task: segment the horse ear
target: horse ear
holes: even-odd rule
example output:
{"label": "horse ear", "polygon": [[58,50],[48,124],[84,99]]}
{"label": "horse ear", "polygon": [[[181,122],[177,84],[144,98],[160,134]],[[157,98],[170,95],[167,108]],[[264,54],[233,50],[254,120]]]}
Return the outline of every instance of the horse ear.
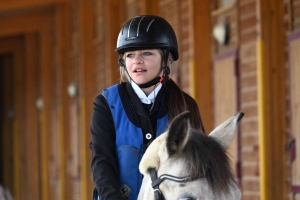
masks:
{"label": "horse ear", "polygon": [[237,126],[239,122],[244,115],[244,113],[240,112],[234,115],[226,121],[224,122],[213,130],[208,136],[216,139],[220,142],[221,142],[224,147],[227,148],[234,137],[235,135]]}
{"label": "horse ear", "polygon": [[190,127],[189,124],[189,118],[190,112],[186,111],[179,115],[175,118],[174,119],[170,125],[170,127],[168,131],[167,142],[166,144],[168,153],[170,157],[171,156],[173,155],[179,150],[181,150],[186,142],[187,134]]}

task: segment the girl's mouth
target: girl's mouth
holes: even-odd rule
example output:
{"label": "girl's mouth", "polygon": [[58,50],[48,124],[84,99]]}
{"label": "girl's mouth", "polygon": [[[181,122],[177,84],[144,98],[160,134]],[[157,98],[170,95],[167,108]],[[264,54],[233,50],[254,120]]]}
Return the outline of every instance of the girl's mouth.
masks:
{"label": "girl's mouth", "polygon": [[138,69],[133,71],[136,73],[142,72],[146,72],[148,70]]}

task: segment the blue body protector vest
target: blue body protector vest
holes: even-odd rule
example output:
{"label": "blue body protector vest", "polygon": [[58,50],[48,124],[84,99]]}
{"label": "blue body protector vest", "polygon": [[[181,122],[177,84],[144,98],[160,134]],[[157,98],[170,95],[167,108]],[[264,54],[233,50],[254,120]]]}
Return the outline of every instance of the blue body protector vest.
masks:
{"label": "blue body protector vest", "polygon": [[[136,200],[141,186],[142,180],[142,176],[139,171],[139,163],[143,155],[143,136],[142,129],[134,125],[128,118],[124,109],[118,90],[118,85],[115,85],[103,91],[103,94],[107,101],[113,116],[114,124],[116,131],[116,150],[118,155],[118,159],[120,178],[120,188],[121,192],[127,196],[129,200]],[[166,114],[165,116],[157,120],[156,137],[157,137],[165,131],[167,127],[168,118]],[[133,106],[131,105],[133,110],[134,110]]]}

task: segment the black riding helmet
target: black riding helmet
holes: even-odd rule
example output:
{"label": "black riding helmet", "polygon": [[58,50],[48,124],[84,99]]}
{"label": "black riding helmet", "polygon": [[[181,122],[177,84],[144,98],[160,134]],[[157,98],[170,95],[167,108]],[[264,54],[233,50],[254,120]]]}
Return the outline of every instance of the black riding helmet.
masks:
{"label": "black riding helmet", "polygon": [[[124,55],[125,52],[146,49],[159,49],[163,50],[164,54],[164,61],[165,67],[163,68],[164,72],[162,77],[157,77],[147,83],[143,84],[137,84],[142,88],[146,88],[160,82],[162,83],[169,78],[170,68],[166,65],[169,57],[169,53],[171,53],[174,61],[178,60],[179,56],[178,51],[178,46],[176,36],[174,31],[170,24],[164,19],[158,16],[150,15],[140,15],[142,16],[137,16],[131,19],[124,25],[119,34],[117,42],[117,46],[116,50],[119,55]],[[121,56],[118,61],[120,66],[125,67],[124,61]]]}
{"label": "black riding helmet", "polygon": [[176,36],[174,31],[170,24],[164,19],[158,16],[150,15],[140,15],[142,16],[137,16],[131,19],[124,25],[119,34],[117,42],[117,46],[116,50],[119,54],[123,54],[128,51],[138,50],[145,49],[156,49],[169,50],[173,57],[175,62],[179,57],[178,50],[178,46]]}

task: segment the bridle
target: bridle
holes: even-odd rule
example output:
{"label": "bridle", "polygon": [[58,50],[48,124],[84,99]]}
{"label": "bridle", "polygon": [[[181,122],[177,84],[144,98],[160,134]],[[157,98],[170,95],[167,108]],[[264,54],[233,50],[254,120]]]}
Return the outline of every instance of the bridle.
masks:
{"label": "bridle", "polygon": [[157,178],[157,172],[155,168],[149,168],[148,170],[150,173],[150,175],[152,183],[152,187],[154,190],[154,199],[157,200],[165,200],[165,199],[160,189],[159,188],[160,183],[161,183],[165,180],[169,180],[180,183],[185,183],[192,180],[191,176],[182,177],[178,177],[166,174],[164,174]]}

